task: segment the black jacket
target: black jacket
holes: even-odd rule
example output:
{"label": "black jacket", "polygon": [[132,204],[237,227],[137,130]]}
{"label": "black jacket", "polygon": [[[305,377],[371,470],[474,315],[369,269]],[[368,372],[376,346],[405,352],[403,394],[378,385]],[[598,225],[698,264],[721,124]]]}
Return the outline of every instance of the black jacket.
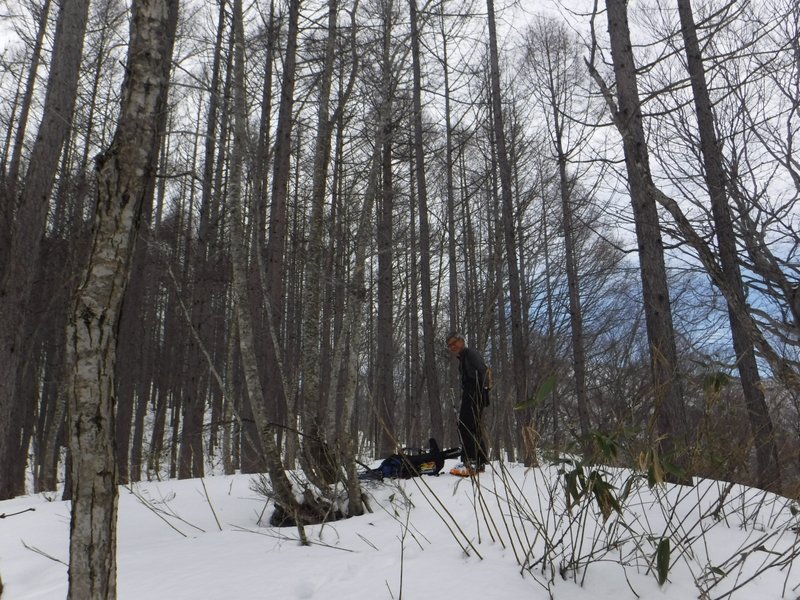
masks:
{"label": "black jacket", "polygon": [[465,347],[459,356],[459,370],[461,375],[463,399],[467,399],[482,406],[488,406],[489,402],[489,392],[486,379],[487,375],[487,367],[484,360],[478,352],[468,347]]}

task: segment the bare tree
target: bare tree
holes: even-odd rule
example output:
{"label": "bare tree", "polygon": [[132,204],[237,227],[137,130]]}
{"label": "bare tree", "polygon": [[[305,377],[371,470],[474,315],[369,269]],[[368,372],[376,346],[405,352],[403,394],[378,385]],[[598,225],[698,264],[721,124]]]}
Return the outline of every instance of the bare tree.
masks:
{"label": "bare tree", "polygon": [[[378,279],[377,284],[378,305],[376,333],[376,377],[375,396],[378,445],[378,457],[390,454],[395,450],[397,434],[395,423],[394,359],[395,355],[394,330],[394,264],[393,250],[394,188],[392,122],[388,119],[384,125],[386,129],[383,133],[382,176],[382,187],[377,220]],[[387,111],[391,114],[393,102],[389,93],[394,68],[391,60],[392,38],[395,15],[393,0],[385,0],[384,5],[383,42],[381,62],[382,88],[387,99]]]}
{"label": "bare tree", "polygon": [[146,190],[146,175],[154,171],[159,142],[158,116],[165,107],[178,3],[165,0],[135,0],[132,7],[131,35],[126,76],[122,93],[122,106],[117,132],[111,145],[97,161],[98,184],[96,226],[88,265],[78,288],[74,310],[68,332],[71,373],[70,382],[70,429],[72,510],[68,598],[75,600],[116,598],[116,550],[117,472],[114,442],[114,397],[116,333]]}
{"label": "bare tree", "polygon": [[454,160],[453,119],[451,95],[450,71],[451,67],[448,57],[448,29],[445,17],[447,2],[443,1],[440,5],[440,20],[442,55],[442,64],[444,81],[445,123],[445,161],[447,224],[448,287],[449,301],[449,331],[459,330],[460,315],[459,304],[459,288],[457,271],[458,267],[456,230],[455,188],[454,173],[455,169]]}
{"label": "bare tree", "polygon": [[569,174],[570,162],[586,143],[588,128],[583,128],[579,124],[587,122],[589,104],[579,107],[581,77],[585,77],[577,46],[569,34],[566,26],[550,19],[540,19],[531,26],[528,36],[527,60],[531,67],[533,82],[533,93],[546,113],[549,132],[558,170],[558,187],[561,203],[562,226],[569,293],[569,303],[574,379],[580,430],[585,450],[589,450],[588,441],[590,428],[587,387],[586,360],[580,279],[576,242],[576,208],[578,203],[577,174]]}
{"label": "bare tree", "polygon": [[[719,251],[720,266],[731,291],[742,304],[746,300],[738,261],[738,248],[726,191],[726,179],[720,145],[716,136],[714,115],[706,79],[704,61],[697,35],[697,30],[690,0],[677,0],[683,38],[692,88],[706,182],[710,199]],[[759,486],[779,492],[781,488],[781,477],[773,426],[762,388],[753,344],[748,331],[733,311],[729,310],[729,318],[736,359],[756,447]]]}
{"label": "bare tree", "polygon": [[61,151],[68,134],[75,103],[89,0],[76,0],[61,5],[55,32],[53,54],[42,119],[32,151],[14,223],[8,255],[4,259],[0,284],[0,364],[4,370],[0,380],[0,499],[10,498],[20,491],[23,482],[15,479],[12,464],[22,460],[26,449],[20,447],[18,405],[21,401],[16,388],[20,369],[28,348],[25,321],[26,309],[38,263],[39,252],[44,234],[49,201]]}
{"label": "bare tree", "polygon": [[[648,151],[644,134],[640,102],[625,0],[607,0],[606,9],[618,103],[611,110],[623,140],[627,178],[636,229],[647,333],[650,350],[656,423],[660,456],[677,465],[686,465],[687,435],[684,401],[678,365],[661,230],[650,169]],[[688,482],[686,474],[674,473],[671,478],[677,481]],[[592,62],[590,68],[598,83],[605,88]]]}
{"label": "bare tree", "polygon": [[[252,407],[257,432],[276,499],[299,526],[301,537],[305,539],[302,526],[308,517],[301,517],[301,505],[294,497],[291,483],[287,477],[275,439],[274,427],[267,416],[255,349],[256,345],[251,309],[248,299],[245,237],[243,228],[242,193],[246,109],[244,81],[244,34],[242,5],[241,0],[234,0],[233,10],[234,44],[234,63],[233,100],[234,136],[230,158],[231,168],[228,204],[231,215],[231,255],[233,278],[234,305],[239,333],[239,341],[246,391]],[[283,374],[279,371],[279,382]],[[319,515],[312,515],[312,519]]]}
{"label": "bare tree", "polygon": [[[770,367],[775,377],[786,385],[792,386],[800,384],[797,363],[789,356],[781,353],[776,345],[771,342],[767,335],[769,329],[762,326],[756,318],[758,313],[741,300],[730,286],[716,255],[700,229],[694,225],[677,201],[657,187],[651,177],[645,179],[649,193],[671,217],[675,228],[673,234],[685,242],[694,252],[711,280],[723,295],[729,308],[747,331],[756,350]],[[773,282],[779,291],[778,296],[784,296],[787,306],[791,306],[793,294],[792,285],[781,268],[781,262],[769,249],[764,236],[765,224],[755,225],[749,212],[755,210],[758,204],[748,203],[742,190],[741,174],[737,169],[737,160],[732,160],[728,166],[731,198],[737,203],[739,210],[740,235],[751,261],[750,266],[768,280]],[[631,122],[619,116],[612,94],[590,61],[590,70],[615,118],[615,125],[625,139],[630,138]],[[646,165],[638,162],[632,165],[643,174],[647,171]],[[759,207],[759,211],[770,213],[772,209],[767,207]],[[747,155],[746,149],[742,149],[741,154]]]}
{"label": "bare tree", "polygon": [[509,300],[511,315],[512,361],[517,405],[521,404],[528,398],[527,378],[526,333],[523,329],[523,316],[520,274],[518,265],[515,227],[515,215],[512,185],[512,174],[507,144],[503,110],[494,4],[493,0],[487,0],[489,39],[489,55],[490,81],[493,121],[493,132],[496,140],[498,165],[502,203],[502,220],[506,259],[508,272]]}
{"label": "bare tree", "polygon": [[[214,299],[221,293],[213,275],[217,265],[213,264],[220,251],[219,227],[213,215],[219,214],[219,194],[215,194],[214,175],[217,162],[223,163],[220,148],[225,142],[219,140],[219,115],[224,106],[221,87],[224,47],[227,33],[231,39],[228,57],[233,54],[232,30],[228,13],[230,8],[225,0],[221,0],[219,4],[211,65],[210,83],[203,149],[203,168],[200,186],[199,213],[196,242],[192,238],[191,229],[187,228],[184,289],[187,293],[191,313],[189,326],[197,335],[188,336],[184,350],[186,356],[185,379],[179,399],[183,413],[182,439],[178,459],[178,473],[181,478],[202,476],[204,468],[202,434],[208,389],[219,390],[212,397],[220,398],[219,388],[209,380],[207,360],[201,346],[213,349],[220,344],[212,337],[214,330],[211,321]],[[212,432],[216,432],[216,427],[212,425]]]}
{"label": "bare tree", "polygon": [[39,20],[35,42],[31,52],[31,59],[28,76],[20,105],[20,112],[16,120],[18,124],[16,130],[7,174],[8,190],[8,197],[13,200],[16,196],[16,189],[21,160],[23,144],[26,132],[38,67],[41,60],[42,47],[46,31],[50,8],[51,0],[45,0],[40,9]]}
{"label": "bare tree", "polygon": [[333,127],[350,91],[346,91],[332,117],[330,103],[334,72],[335,51],[338,33],[338,0],[330,0],[328,4],[328,24],[320,82],[317,127],[313,164],[310,229],[308,237],[305,281],[303,287],[302,380],[302,405],[304,426],[309,435],[306,448],[312,456],[310,468],[320,470],[320,477],[328,483],[333,483],[336,479],[335,469],[336,463],[329,454],[328,443],[333,441],[336,429],[336,420],[328,422],[328,405],[332,394],[320,388],[321,350],[321,334],[320,325],[322,292],[324,284],[323,270],[324,258],[324,215]]}
{"label": "bare tree", "polygon": [[425,175],[425,163],[422,118],[420,44],[416,0],[409,0],[413,81],[413,90],[414,164],[416,177],[419,227],[421,305],[423,323],[424,372],[430,410],[431,436],[441,439],[443,434],[444,426],[440,394],[439,378],[436,367],[435,352],[436,336],[434,327],[433,306],[431,289],[432,283],[431,270],[428,190]]}
{"label": "bare tree", "polygon": [[[283,62],[284,66],[275,136],[273,168],[268,229],[269,236],[265,252],[266,285],[270,295],[268,299],[272,307],[273,327],[281,342],[280,349],[284,348],[282,335],[284,324],[286,281],[284,270],[284,256],[288,233],[288,191],[290,175],[290,157],[292,150],[293,115],[295,99],[295,88],[297,64],[298,24],[302,0],[289,0],[288,28]],[[281,398],[284,391],[277,378],[273,377],[267,381],[267,390],[270,398]],[[266,368],[271,372],[275,372],[279,358],[270,344],[267,359]],[[285,398],[280,402],[288,402],[289,398]]]}

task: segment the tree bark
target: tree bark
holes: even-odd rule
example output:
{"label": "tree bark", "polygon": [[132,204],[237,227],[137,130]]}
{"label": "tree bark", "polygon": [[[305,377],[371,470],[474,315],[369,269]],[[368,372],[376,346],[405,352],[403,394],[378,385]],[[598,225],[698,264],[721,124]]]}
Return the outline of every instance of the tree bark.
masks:
{"label": "tree bark", "polygon": [[387,124],[391,117],[388,108],[391,104],[388,97],[383,99],[373,154],[369,163],[369,173],[355,238],[353,279],[349,284],[349,299],[346,310],[345,323],[348,328],[347,337],[348,350],[344,353],[340,349],[341,339],[337,345],[336,355],[342,357],[344,375],[343,390],[342,431],[340,447],[347,475],[346,484],[348,491],[348,516],[357,516],[363,514],[364,509],[360,487],[355,468],[355,453],[357,436],[353,426],[353,417],[356,404],[356,391],[358,375],[358,354],[364,330],[363,308],[368,296],[365,284],[366,261],[369,244],[371,218],[375,200],[378,195],[378,185],[383,145],[383,134],[387,129]]}
{"label": "tree bark", "polygon": [[[284,69],[276,131],[270,207],[269,237],[266,249],[266,286],[270,293],[268,300],[271,305],[272,321],[271,325],[280,342],[279,348],[283,349],[283,336],[286,282],[285,271],[285,256],[288,227],[288,191],[290,171],[290,158],[292,147],[293,114],[297,53],[298,22],[301,5],[301,0],[289,0],[289,19],[284,60]],[[275,399],[276,404],[287,403],[290,399],[283,397],[284,391],[277,377],[271,377],[267,382],[267,396]],[[274,373],[280,360],[275,351],[269,351],[267,357],[267,371]]]}
{"label": "tree bark", "polygon": [[159,136],[158,117],[165,107],[171,51],[177,19],[178,2],[165,0],[134,0],[132,7],[131,38],[118,127],[110,148],[97,160],[97,215],[92,247],[87,268],[79,285],[73,316],[68,329],[68,350],[71,359],[70,398],[70,431],[72,508],[68,599],[73,600],[111,599],[116,597],[116,548],[117,474],[114,439],[114,378],[116,338],[122,300],[127,283],[146,190],[145,180],[155,168]]}
{"label": "tree bark", "polygon": [[420,48],[416,0],[409,0],[413,75],[413,102],[414,142],[413,147],[417,186],[417,197],[419,213],[420,280],[423,324],[424,369],[430,412],[431,436],[441,440],[444,430],[443,417],[440,394],[439,378],[436,367],[436,336],[434,328],[433,308],[431,288],[430,231],[428,217],[427,185],[425,176],[424,149],[422,121]]}
{"label": "tree bark", "polygon": [[31,54],[31,63],[29,68],[27,80],[21,103],[20,113],[16,120],[17,124],[7,178],[9,189],[8,198],[13,202],[16,198],[16,188],[25,136],[38,67],[41,59],[42,46],[47,26],[51,0],[45,0],[41,10],[36,39]]}
{"label": "tree bark", "polygon": [[506,140],[500,80],[499,58],[493,0],[487,0],[490,61],[490,78],[492,109],[494,118],[493,129],[497,147],[497,156],[501,190],[503,231],[508,272],[509,302],[511,315],[512,359],[516,400],[517,404],[521,404],[528,398],[525,341],[526,333],[523,329],[523,314],[520,277],[516,249],[515,215],[512,185],[512,176]]}
{"label": "tree bark", "polygon": [[[550,113],[549,118],[552,128],[551,138],[558,166],[559,193],[561,202],[564,243],[568,288],[575,394],[584,454],[588,454],[591,448],[589,441],[590,428],[586,376],[586,364],[584,330],[580,291],[580,277],[576,247],[574,216],[575,194],[575,181],[568,173],[570,154],[575,149],[574,142],[570,148],[570,140],[577,136],[570,134],[570,100],[577,88],[575,76],[575,65],[582,67],[577,59],[577,53],[572,54],[572,43],[564,27],[554,21],[539,21],[533,30],[538,38],[532,41],[539,46],[528,51],[541,55],[532,68],[538,69],[541,84],[539,94]],[[557,420],[554,418],[554,432],[557,431]]]}
{"label": "tree bark", "polygon": [[13,478],[13,463],[19,460],[15,452],[19,445],[19,423],[13,422],[14,405],[20,402],[16,389],[17,374],[26,352],[28,334],[25,323],[26,308],[37,268],[41,243],[44,233],[50,196],[61,151],[68,134],[75,103],[83,42],[87,20],[88,0],[75,0],[63,4],[60,9],[53,45],[53,57],[41,123],[32,151],[19,206],[12,229],[11,243],[0,283],[0,364],[3,370],[0,379],[0,500],[9,498],[23,491],[23,482]]}
{"label": "tree bark", "polygon": [[[741,303],[745,303],[745,294],[738,262],[736,237],[731,217],[726,188],[726,180],[721,149],[716,137],[715,120],[707,83],[702,53],[698,39],[690,0],[677,0],[682,32],[693,94],[706,182],[711,203],[722,271],[732,292]],[[772,420],[763,393],[752,339],[748,331],[733,310],[729,309],[729,318],[734,349],[751,427],[756,448],[759,487],[781,493],[781,473]]]}
{"label": "tree bark", "polygon": [[[729,286],[722,270],[717,261],[717,256],[704,238],[696,230],[675,200],[656,187],[651,178],[647,178],[647,190],[670,215],[684,242],[692,248],[712,281],[726,299],[729,310],[734,313],[748,333],[757,351],[773,371],[774,377],[786,385],[793,388],[800,386],[800,375],[794,362],[779,353],[767,339],[749,310],[747,303],[740,300]],[[615,126],[625,139],[631,136],[630,130],[631,125],[618,110],[612,94],[591,61],[587,61],[591,75],[598,84],[615,122]],[[770,258],[761,252],[756,238],[745,236],[745,242],[752,259],[764,262],[756,267],[760,274],[769,279],[774,266],[769,264]],[[740,213],[739,217],[746,224],[746,228],[755,227],[746,213]],[[634,168],[643,173],[647,172],[645,165],[633,164]],[[782,289],[789,282],[783,282],[779,285]],[[784,278],[778,271],[778,278]]]}
{"label": "tree bark", "polygon": [[[378,259],[376,349],[376,383],[375,396],[377,431],[377,456],[386,456],[394,452],[398,435],[395,425],[394,370],[394,354],[393,315],[394,311],[393,240],[394,190],[392,162],[393,152],[391,119],[387,119],[383,136],[382,175],[382,190],[377,219],[377,239]],[[393,1],[389,0],[384,6],[384,20],[382,66],[382,88],[387,95],[390,89],[392,76],[391,45],[393,26]],[[386,97],[387,111],[391,116],[392,107],[391,97]]]}
{"label": "tree bark", "polygon": [[[452,109],[451,111],[450,67],[448,61],[447,29],[444,21],[446,2],[442,1],[440,8],[443,62],[445,113],[445,158],[447,222],[448,287],[449,293],[449,331],[459,330],[460,315],[459,310],[459,291],[457,270],[458,266],[456,247],[457,247],[456,232],[453,146]],[[451,360],[452,370],[451,376],[455,376],[455,362]]]}
{"label": "tree bark", "polygon": [[[639,252],[640,267],[647,332],[651,355],[651,363],[654,391],[656,425],[660,439],[660,455],[674,464],[684,466],[687,447],[685,410],[676,350],[661,231],[650,172],[648,152],[644,132],[625,0],[607,0],[607,16],[613,63],[617,87],[618,103],[616,119],[626,124],[623,139],[625,160]],[[683,477],[676,477],[683,482],[691,481]]]}
{"label": "tree bark", "polygon": [[323,271],[324,251],[324,209],[331,149],[333,122],[330,117],[330,102],[337,33],[338,0],[328,0],[328,28],[319,91],[317,129],[314,153],[310,224],[305,280],[303,288],[302,377],[302,416],[306,431],[310,433],[306,446],[311,458],[311,467],[320,471],[320,476],[329,484],[336,480],[335,464],[328,453],[328,442],[332,441],[331,431],[335,431],[335,423],[326,422],[328,391],[320,389],[321,341],[320,321],[322,292],[324,283]]}
{"label": "tree bark", "polygon": [[234,307],[239,331],[239,340],[244,380],[248,397],[252,408],[258,436],[276,499],[300,527],[301,539],[305,540],[299,503],[294,496],[291,483],[286,475],[275,439],[274,427],[267,416],[255,348],[255,337],[247,284],[248,271],[247,267],[242,208],[242,175],[247,117],[244,82],[244,36],[242,6],[241,0],[233,0],[234,38],[233,118],[234,126],[234,138],[231,147],[228,204],[230,215]]}
{"label": "tree bark", "polygon": [[[186,355],[185,385],[182,391],[183,423],[179,463],[179,477],[185,478],[202,476],[204,469],[202,450],[203,421],[209,390],[217,387],[209,384],[209,360],[204,349],[214,346],[213,307],[214,299],[222,294],[213,263],[220,252],[220,239],[216,232],[218,227],[212,220],[213,206],[218,200],[214,193],[214,173],[217,160],[224,162],[217,150],[219,144],[217,133],[221,91],[222,56],[225,37],[228,6],[225,0],[220,0],[212,64],[207,116],[205,127],[203,164],[197,237],[188,228],[185,263],[187,267],[183,289],[188,291],[191,309],[189,325],[193,333],[187,341],[185,349]],[[217,430],[215,414],[212,414],[212,439]],[[221,391],[213,396],[219,399]],[[231,31],[231,54],[233,44]]]}

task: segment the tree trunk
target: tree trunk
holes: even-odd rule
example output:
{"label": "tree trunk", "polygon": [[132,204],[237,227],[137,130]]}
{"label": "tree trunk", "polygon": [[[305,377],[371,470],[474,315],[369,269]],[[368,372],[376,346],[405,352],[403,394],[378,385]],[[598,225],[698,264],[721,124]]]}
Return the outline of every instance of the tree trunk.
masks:
{"label": "tree trunk", "polygon": [[588,454],[590,449],[589,438],[590,429],[587,391],[586,382],[586,362],[584,344],[583,317],[580,296],[580,283],[575,246],[572,204],[572,193],[573,187],[567,175],[566,164],[566,158],[561,147],[561,137],[556,141],[559,167],[559,184],[562,207],[563,225],[565,241],[566,265],[568,283],[573,364],[576,398],[580,429],[584,453]]}
{"label": "tree trunk", "polygon": [[[639,251],[644,306],[653,378],[656,422],[661,456],[673,464],[684,466],[687,447],[685,409],[678,365],[660,225],[649,167],[649,159],[644,132],[625,0],[607,0],[607,15],[613,63],[617,86],[618,104],[616,119],[627,124],[623,137],[625,159]],[[682,483],[690,483],[691,478],[677,477]]]}
{"label": "tree trunk", "polygon": [[[450,66],[448,60],[448,33],[445,21],[445,14],[446,2],[442,2],[440,8],[443,62],[445,113],[445,157],[446,189],[448,277],[449,311],[449,332],[458,331],[463,332],[463,322],[464,315],[460,314],[456,222],[453,146],[453,136],[450,81]],[[448,381],[455,383],[458,379],[458,361],[449,361]],[[472,342],[479,347],[484,347],[484,340],[479,337]]]}
{"label": "tree trunk", "polygon": [[409,0],[413,73],[413,88],[414,150],[419,216],[420,276],[423,325],[424,366],[430,412],[431,436],[441,440],[444,430],[438,373],[436,369],[436,334],[434,328],[433,310],[431,288],[430,234],[428,218],[428,209],[427,186],[425,177],[424,148],[422,125],[421,82],[420,48],[416,0]]}
{"label": "tree trunk", "polygon": [[[213,206],[217,201],[214,191],[214,174],[217,160],[224,162],[217,150],[218,145],[217,132],[221,90],[222,55],[226,29],[226,14],[228,7],[226,0],[221,0],[219,8],[212,64],[207,116],[205,127],[203,164],[197,236],[195,241],[192,227],[187,228],[186,252],[185,263],[187,267],[182,289],[177,289],[176,293],[188,292],[190,305],[189,327],[192,333],[186,343],[185,378],[181,405],[183,409],[183,422],[178,469],[180,478],[198,477],[204,474],[203,439],[203,422],[208,396],[208,389],[217,387],[209,384],[209,360],[204,350],[213,346],[214,338],[213,300],[220,287],[212,261],[220,253],[219,237],[216,233],[218,225],[212,221]],[[212,424],[211,438],[215,437],[217,426],[214,417],[219,415],[212,414]],[[231,50],[233,45],[233,35],[231,30]]]}
{"label": "tree trunk", "polygon": [[499,61],[493,0],[487,0],[490,60],[490,80],[493,117],[493,132],[496,140],[502,202],[502,222],[508,271],[509,301],[511,315],[512,361],[517,405],[522,403],[528,398],[525,341],[526,333],[523,329],[523,314],[520,276],[516,252],[514,216],[515,212],[512,187],[512,176],[506,141],[500,81]]}
{"label": "tree trunk", "polygon": [[344,119],[343,112],[340,112],[336,121],[336,146],[331,189],[331,211],[329,222],[326,268],[331,277],[325,277],[325,288],[326,300],[323,304],[322,315],[321,351],[320,364],[320,388],[328,394],[328,402],[334,402],[337,395],[331,383],[333,379],[332,339],[338,339],[341,329],[341,322],[344,311],[344,298],[343,289],[344,275],[343,256],[346,252],[345,229],[346,214],[342,202],[343,195],[342,188],[344,165]]}
{"label": "tree trunk", "polygon": [[[726,181],[721,150],[715,131],[714,115],[707,84],[704,65],[690,0],[677,0],[682,32],[693,93],[706,181],[710,198],[722,270],[732,292],[741,303],[745,303],[745,294],[738,263],[736,239],[726,192]],[[729,319],[734,347],[750,424],[756,447],[759,487],[781,493],[781,474],[773,425],[762,389],[753,343],[749,333],[735,313],[729,309]]]}
{"label": "tree trunk", "polygon": [[369,246],[370,227],[374,201],[378,194],[377,190],[381,163],[381,155],[384,143],[383,135],[391,118],[387,108],[391,105],[387,96],[382,103],[373,154],[370,161],[369,174],[358,222],[358,226],[355,238],[353,279],[349,283],[349,299],[344,323],[348,327],[347,338],[348,349],[345,353],[340,350],[341,340],[337,344],[336,356],[341,356],[344,368],[342,426],[340,449],[347,475],[346,484],[348,491],[348,516],[356,516],[363,514],[362,494],[355,469],[355,447],[358,431],[354,429],[353,418],[356,402],[358,371],[358,355],[364,329],[363,308],[367,298],[365,278],[367,251]]}
{"label": "tree trunk", "polygon": [[92,249],[87,267],[78,289],[74,312],[68,331],[68,348],[71,355],[70,404],[70,432],[72,509],[68,599],[73,600],[111,599],[116,597],[116,546],[117,478],[114,439],[114,381],[116,334],[146,190],[146,176],[154,170],[159,139],[158,116],[165,108],[172,46],[177,19],[178,2],[163,0],[133,0],[131,37],[118,128],[111,146],[97,161],[97,215]]}
{"label": "tree trunk", "polygon": [[[276,133],[270,209],[269,236],[266,249],[266,287],[271,295],[266,299],[271,305],[272,322],[271,326],[278,337],[278,348],[283,350],[283,338],[286,278],[285,267],[285,255],[288,227],[288,209],[287,205],[290,170],[290,158],[292,147],[292,119],[296,71],[298,26],[301,0],[289,0],[289,19],[284,60],[284,69]],[[284,389],[277,377],[271,377],[267,382],[267,394],[275,404],[288,403],[289,399],[284,397]],[[281,358],[269,343],[266,367],[268,372],[276,373]]]}
{"label": "tree trunk", "polygon": [[[268,179],[267,175],[270,156],[270,149],[269,145],[271,130],[273,70],[273,64],[278,31],[276,24],[274,0],[270,0],[270,5],[268,21],[266,25],[266,42],[264,65],[264,74],[261,98],[261,104],[258,139],[254,164],[254,195],[257,206],[256,210],[257,220],[255,224],[256,251],[262,251],[267,246],[265,237],[266,231],[268,196]],[[224,14],[221,9],[220,18]]]}
{"label": "tree trunk", "polygon": [[[671,216],[684,242],[692,248],[712,281],[726,299],[729,311],[733,312],[750,337],[755,348],[770,367],[776,379],[793,388],[800,386],[800,374],[793,362],[778,352],[764,335],[750,312],[746,302],[740,300],[729,285],[723,271],[717,261],[717,256],[704,238],[694,227],[675,200],[656,187],[649,175],[648,166],[642,163],[631,162],[629,166],[641,173],[647,191]],[[631,129],[637,122],[626,119],[626,115],[618,110],[612,94],[591,61],[587,61],[591,75],[598,84],[614,119],[615,125],[624,140],[637,139]],[[761,253],[761,249],[749,245],[752,240],[744,239],[752,259],[758,261],[762,259],[769,262],[769,258]],[[756,267],[760,274],[769,278],[772,267],[766,264],[761,264]],[[739,216],[747,228],[752,226],[746,213],[740,213]],[[782,282],[778,285],[783,289],[787,282]],[[638,123],[641,131],[641,118]],[[778,277],[783,278],[778,271]]]}
{"label": "tree trunk", "polygon": [[[377,241],[378,259],[376,347],[376,377],[375,398],[377,430],[377,456],[386,456],[395,452],[396,442],[398,435],[395,424],[393,315],[394,311],[393,242],[394,188],[392,161],[392,126],[390,118],[385,124],[383,135],[382,176],[382,190],[377,219]],[[392,75],[391,46],[393,23],[393,1],[389,0],[384,7],[384,19],[382,67],[382,88],[387,95],[390,88]],[[387,113],[391,115],[392,107],[391,98],[387,97]]]}
{"label": "tree trunk", "polygon": [[[453,152],[452,115],[451,107],[447,37],[447,30],[444,19],[446,2],[442,1],[440,9],[444,80],[445,120],[445,155],[447,222],[448,286],[449,292],[449,331],[459,330],[460,315],[459,308],[456,241],[455,198]],[[455,377],[455,366],[453,366],[451,375]],[[450,365],[456,365],[455,361],[451,361]],[[480,339],[474,341],[480,343]]]}
{"label": "tree trunk", "polygon": [[22,98],[19,116],[15,119],[18,124],[15,135],[7,178],[9,189],[8,197],[12,206],[16,198],[16,188],[28,119],[38,68],[41,58],[42,46],[47,26],[51,0],[45,0],[41,10],[35,43],[31,53],[31,61],[24,93]]}
{"label": "tree trunk", "polygon": [[44,234],[50,195],[62,147],[67,137],[76,99],[80,62],[88,10],[88,0],[75,0],[63,4],[60,10],[53,45],[53,56],[41,124],[33,148],[20,203],[12,229],[11,243],[0,283],[0,364],[3,370],[0,380],[0,500],[9,498],[22,491],[23,482],[14,480],[12,461],[19,443],[19,423],[13,422],[14,405],[20,401],[16,388],[16,378],[28,344],[25,321],[26,309],[37,267],[41,243]]}
{"label": "tree trunk", "polygon": [[[407,373],[408,381],[406,405],[407,412],[406,416],[405,439],[409,441],[419,439],[422,428],[420,414],[424,412],[420,398],[423,380],[420,361],[419,324],[419,297],[418,288],[419,276],[417,254],[416,250],[418,246],[414,205],[412,201],[409,208],[410,219],[407,263],[409,263],[407,311],[408,347],[408,362]],[[413,160],[409,170],[410,179],[409,184],[410,194],[413,199],[415,191]]]}
{"label": "tree trunk", "polygon": [[[588,454],[591,448],[589,441],[590,428],[586,379],[586,363],[583,324],[583,315],[580,296],[580,279],[575,244],[573,208],[574,181],[570,180],[567,170],[568,158],[564,143],[569,140],[565,135],[565,107],[561,106],[560,100],[569,96],[572,90],[566,89],[567,83],[563,80],[557,80],[556,74],[565,72],[567,67],[555,63],[560,60],[565,61],[563,54],[569,46],[557,38],[544,42],[548,45],[546,53],[549,102],[552,113],[553,133],[553,142],[558,165],[559,187],[562,210],[566,265],[568,285],[573,364],[576,398],[580,430],[584,454]],[[550,42],[555,42],[556,49],[551,51]],[[563,47],[562,55],[559,59],[559,51]]]}
{"label": "tree trunk", "polygon": [[[140,385],[137,392],[135,412],[135,418],[133,424],[130,457],[130,480],[134,483],[142,480],[143,448],[145,424],[145,417],[147,408],[150,403],[151,386]],[[150,383],[148,381],[141,383]]]}
{"label": "tree trunk", "polygon": [[239,339],[245,386],[253,413],[259,440],[276,499],[300,527],[301,540],[306,538],[302,528],[303,520],[300,514],[300,506],[293,493],[291,483],[286,475],[275,439],[274,427],[267,416],[255,349],[256,344],[250,305],[248,299],[246,252],[242,208],[242,172],[246,134],[246,112],[244,78],[244,32],[241,0],[234,0],[233,15],[235,32],[234,55],[233,106],[234,138],[231,146],[228,206],[230,214],[231,248],[234,306],[239,332]]}
{"label": "tree trunk", "polygon": [[323,271],[325,245],[324,240],[324,213],[333,126],[330,116],[330,100],[336,44],[338,0],[329,0],[327,37],[319,90],[317,130],[314,153],[310,224],[305,279],[303,288],[302,377],[301,409],[305,430],[310,433],[305,447],[311,461],[311,468],[319,471],[318,476],[328,484],[337,480],[335,463],[329,453],[328,443],[333,440],[330,433],[335,430],[335,423],[326,422],[329,393],[320,389],[321,339],[320,319],[322,310],[321,301],[324,282]]}

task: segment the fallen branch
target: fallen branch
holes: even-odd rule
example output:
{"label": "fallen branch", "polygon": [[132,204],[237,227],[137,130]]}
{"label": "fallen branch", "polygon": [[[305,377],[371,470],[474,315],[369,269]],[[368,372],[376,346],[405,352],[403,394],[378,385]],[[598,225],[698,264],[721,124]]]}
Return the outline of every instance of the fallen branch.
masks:
{"label": "fallen branch", "polygon": [[20,540],[22,544],[26,549],[38,554],[53,561],[64,565],[69,566],[67,562],[52,556],[37,548],[32,546],[27,545],[24,540]]}
{"label": "fallen branch", "polygon": [[14,516],[28,512],[34,512],[36,508],[27,508],[27,509],[13,513],[4,513],[0,514],[0,519],[2,519]]}

